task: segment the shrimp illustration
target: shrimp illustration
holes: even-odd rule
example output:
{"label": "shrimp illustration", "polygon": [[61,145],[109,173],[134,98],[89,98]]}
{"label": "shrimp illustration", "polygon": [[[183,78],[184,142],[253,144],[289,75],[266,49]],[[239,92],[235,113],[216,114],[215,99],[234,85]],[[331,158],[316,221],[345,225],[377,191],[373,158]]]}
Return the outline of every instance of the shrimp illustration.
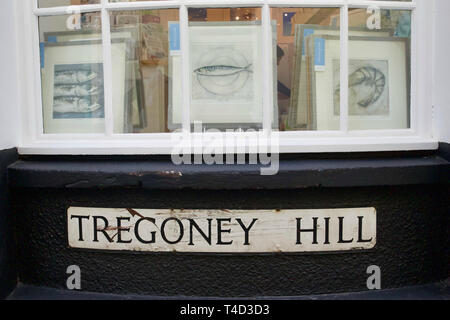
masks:
{"label": "shrimp illustration", "polygon": [[[383,93],[385,89],[386,83],[386,77],[381,71],[374,67],[370,66],[365,66],[358,69],[349,76],[349,88],[355,90],[358,86],[359,97],[362,97],[356,102],[360,106],[366,108],[375,103],[380,97]],[[335,96],[338,97],[340,96],[340,86],[337,86],[335,92]]]}

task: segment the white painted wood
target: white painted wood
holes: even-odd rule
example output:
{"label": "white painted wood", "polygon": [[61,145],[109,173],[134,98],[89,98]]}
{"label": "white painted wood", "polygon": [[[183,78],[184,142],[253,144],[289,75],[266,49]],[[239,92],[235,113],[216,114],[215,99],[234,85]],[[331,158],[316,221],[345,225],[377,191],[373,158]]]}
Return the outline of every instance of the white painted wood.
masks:
{"label": "white painted wood", "polygon": [[101,0],[102,6],[103,7],[101,11],[102,29],[103,58],[104,87],[105,119],[105,134],[109,136],[113,135],[114,131],[114,121],[113,117],[114,113],[113,106],[113,92],[112,69],[112,59],[111,40],[110,19],[110,15],[108,11],[105,7],[109,2],[109,0]]}
{"label": "white painted wood", "polygon": [[[382,138],[376,137],[356,137],[350,138],[345,136],[340,138],[333,138],[323,137],[295,139],[296,138],[280,138],[279,153],[325,153],[348,152],[404,151],[423,150],[434,150],[438,148],[438,142],[433,139],[424,139],[418,136],[392,137],[386,137]],[[103,155],[116,155],[125,154],[129,155],[138,154],[170,154],[175,145],[170,139],[152,139],[150,144],[149,139],[107,140],[101,140],[101,144],[97,141],[86,138],[83,140],[71,140],[69,144],[65,139],[48,142],[40,141],[28,145],[24,144],[18,148],[21,154],[41,154],[82,155],[86,154]],[[247,149],[254,149],[253,145],[235,143],[236,147]],[[187,149],[185,153],[192,153],[194,144],[191,149]],[[208,144],[208,147],[214,148],[215,145]],[[217,145],[217,147],[222,147],[222,145]]]}
{"label": "white painted wood", "polygon": [[182,86],[181,90],[182,98],[182,130],[185,135],[189,134],[191,130],[191,85],[190,62],[190,46],[189,42],[190,36],[189,32],[189,28],[188,7],[182,5],[179,12],[180,34],[181,64],[182,66]]}
{"label": "white painted wood", "polygon": [[348,132],[349,123],[348,104],[348,85],[349,81],[348,76],[349,68],[349,51],[348,47],[349,43],[348,31],[349,21],[348,6],[346,2],[342,8],[341,6],[340,15],[340,81],[340,131],[346,133]]}
{"label": "white painted wood", "polygon": [[0,99],[1,103],[0,108],[0,150],[16,147],[19,143],[21,130],[20,115],[20,108],[21,102],[20,91],[19,72],[20,68],[19,63],[22,52],[18,51],[19,33],[16,22],[22,13],[16,11],[16,5],[14,1],[3,1],[1,9],[2,15],[0,22],[0,37],[2,45],[2,49],[0,52]]}
{"label": "white painted wood", "polygon": [[[105,250],[119,250],[165,252],[193,252],[238,253],[296,252],[357,250],[372,249],[376,243],[376,208],[277,210],[196,210],[91,208],[70,207],[67,213],[68,239],[70,247],[77,248]],[[202,236],[196,225],[204,234]],[[317,231],[305,231],[309,229]]]}
{"label": "white painted wood", "polygon": [[273,118],[274,111],[273,88],[273,56],[271,48],[272,48],[272,34],[271,15],[270,8],[266,3],[262,9],[262,49],[261,47],[264,62],[262,67],[263,85],[263,130],[268,133],[270,133],[272,129],[274,119]]}

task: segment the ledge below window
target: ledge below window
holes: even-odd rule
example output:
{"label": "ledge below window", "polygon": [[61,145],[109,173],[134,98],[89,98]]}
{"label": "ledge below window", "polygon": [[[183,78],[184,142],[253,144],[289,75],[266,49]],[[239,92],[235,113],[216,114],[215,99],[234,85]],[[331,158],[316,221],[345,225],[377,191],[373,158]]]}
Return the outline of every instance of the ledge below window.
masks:
{"label": "ledge below window", "polygon": [[261,165],[174,165],[169,158],[147,160],[130,158],[125,156],[120,158],[110,157],[97,158],[85,157],[45,157],[41,159],[37,157],[17,161],[9,167],[9,178],[11,187],[48,188],[133,188],[156,189],[199,189],[222,190],[257,189],[292,189],[312,187],[356,187],[390,185],[434,184],[450,182],[450,163],[437,152],[427,154],[418,154],[404,153],[391,155],[381,154],[346,157],[345,154],[331,159],[301,159],[293,157],[280,160],[278,175],[264,176],[260,174]]}

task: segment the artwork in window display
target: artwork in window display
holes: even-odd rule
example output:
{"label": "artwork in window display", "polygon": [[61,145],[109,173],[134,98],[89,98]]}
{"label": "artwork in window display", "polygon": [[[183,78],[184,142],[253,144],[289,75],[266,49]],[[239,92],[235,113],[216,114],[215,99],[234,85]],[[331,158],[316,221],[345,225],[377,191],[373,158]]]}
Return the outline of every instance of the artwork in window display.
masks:
{"label": "artwork in window display", "polygon": [[208,45],[194,45],[191,49],[192,54],[197,58],[193,65],[193,75],[192,100],[212,99],[233,101],[245,103],[251,102],[254,96],[252,62],[253,54],[251,45],[243,46],[238,47],[234,45],[212,47]]}
{"label": "artwork in window display", "polygon": [[116,24],[117,26],[134,25],[138,25],[140,22],[140,15],[134,14],[120,14],[116,16]]}
{"label": "artwork in window display", "polygon": [[[350,116],[361,115],[369,116],[374,115],[389,115],[389,73],[387,60],[349,60],[349,81],[348,104],[348,111]],[[339,116],[340,112],[340,60],[334,60],[334,114]]]}
{"label": "artwork in window display", "polygon": [[81,19],[80,23],[82,29],[90,29],[99,30],[101,27],[101,15],[100,15],[96,12],[92,13],[84,13],[81,15]]}
{"label": "artwork in window display", "polygon": [[[262,125],[262,86],[261,23],[257,21],[235,21],[231,22],[193,22],[189,23],[190,41],[191,116],[191,122],[201,122],[204,128],[212,128],[221,130],[232,129],[260,129]],[[182,103],[177,90],[171,90],[172,94],[169,97],[169,128],[180,128],[182,120]],[[181,85],[181,58],[178,50],[171,50],[169,59],[170,83],[171,88]],[[274,108],[274,114],[279,113],[276,102]],[[274,52],[274,67],[276,64],[276,52]],[[274,85],[274,94],[276,94],[276,85]]]}
{"label": "artwork in window display", "polygon": [[[44,133],[105,133],[105,116],[103,62],[102,45],[100,41],[92,40],[93,41],[55,42],[45,43],[43,54],[44,62],[41,69],[42,85],[43,119]],[[112,80],[114,85],[121,90],[112,91],[114,130],[122,133],[127,124],[127,113],[124,107],[131,98],[127,95],[129,91],[127,79],[127,75],[130,71],[127,62],[128,42],[116,40],[112,43],[112,65],[115,71],[115,76]]]}
{"label": "artwork in window display", "polygon": [[103,65],[99,63],[97,64],[55,65],[54,69],[53,112],[53,119],[59,119],[90,118],[104,118],[104,101],[103,78]]}
{"label": "artwork in window display", "polygon": [[[128,83],[127,85],[128,91],[125,96],[129,99],[125,103],[124,107],[126,111],[125,122],[126,131],[144,127],[146,123],[143,92],[143,82],[139,62],[139,52],[135,39],[138,39],[139,33],[138,28],[128,25],[114,28],[111,34],[112,42],[125,41],[128,43],[127,47],[127,74],[126,78]],[[52,32],[45,32],[44,37],[46,42],[54,43],[69,42],[73,43],[78,42],[86,43],[86,41],[97,41],[101,40],[101,33],[83,29],[78,31]],[[100,80],[103,76],[96,78]]]}
{"label": "artwork in window display", "polygon": [[[315,57],[306,54],[306,39],[310,36],[317,36],[320,40],[320,36],[333,36],[338,38],[340,34],[340,27],[302,24],[297,24],[295,27],[295,38],[294,42],[295,48],[295,53],[292,76],[292,85],[289,111],[287,119],[287,127],[291,130],[320,130],[317,126],[317,116],[314,104],[316,92],[314,87],[309,85],[316,72],[324,72],[319,70],[324,66],[316,66],[315,61]],[[349,36],[389,37],[393,31],[384,29],[372,31],[362,27],[353,27],[349,29]],[[339,60],[340,54],[340,48],[336,48],[335,52],[336,60]],[[334,126],[331,128],[327,128],[323,126],[322,129],[327,130],[333,129],[338,131],[339,127]],[[335,72],[339,71],[339,62],[335,67]],[[334,116],[339,117],[339,113],[337,109]],[[334,101],[330,105],[334,105]]]}
{"label": "artwork in window display", "polygon": [[[349,39],[349,82],[348,109],[349,115],[348,126],[350,130],[403,129],[409,128],[409,42],[405,38],[387,37],[351,37]],[[310,57],[307,72],[312,76],[308,79],[312,94],[320,91],[321,94],[313,94],[311,102],[313,110],[315,124],[318,130],[338,130],[340,126],[339,108],[340,100],[337,92],[340,77],[338,74],[340,42],[338,37],[329,36],[309,35],[306,39],[306,56]],[[317,37],[324,39],[324,69],[318,72],[315,66],[315,41]]]}
{"label": "artwork in window display", "polygon": [[[152,62],[156,65],[162,59],[167,58],[167,33],[159,22],[158,23],[152,22],[147,22],[141,25],[142,42],[141,55],[141,60]],[[148,17],[148,15],[143,17]]]}

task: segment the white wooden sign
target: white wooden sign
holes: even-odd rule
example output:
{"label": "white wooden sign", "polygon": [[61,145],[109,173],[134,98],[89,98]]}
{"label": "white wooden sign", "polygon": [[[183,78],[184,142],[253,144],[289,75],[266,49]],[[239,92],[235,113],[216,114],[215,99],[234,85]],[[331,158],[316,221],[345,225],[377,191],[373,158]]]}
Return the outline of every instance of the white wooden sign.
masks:
{"label": "white wooden sign", "polygon": [[296,252],[333,251],[372,249],[376,242],[376,208],[320,209],[280,210],[179,210],[157,209],[123,209],[70,207],[67,213],[69,247],[105,250],[122,250],[164,252],[202,252],[235,253]]}

